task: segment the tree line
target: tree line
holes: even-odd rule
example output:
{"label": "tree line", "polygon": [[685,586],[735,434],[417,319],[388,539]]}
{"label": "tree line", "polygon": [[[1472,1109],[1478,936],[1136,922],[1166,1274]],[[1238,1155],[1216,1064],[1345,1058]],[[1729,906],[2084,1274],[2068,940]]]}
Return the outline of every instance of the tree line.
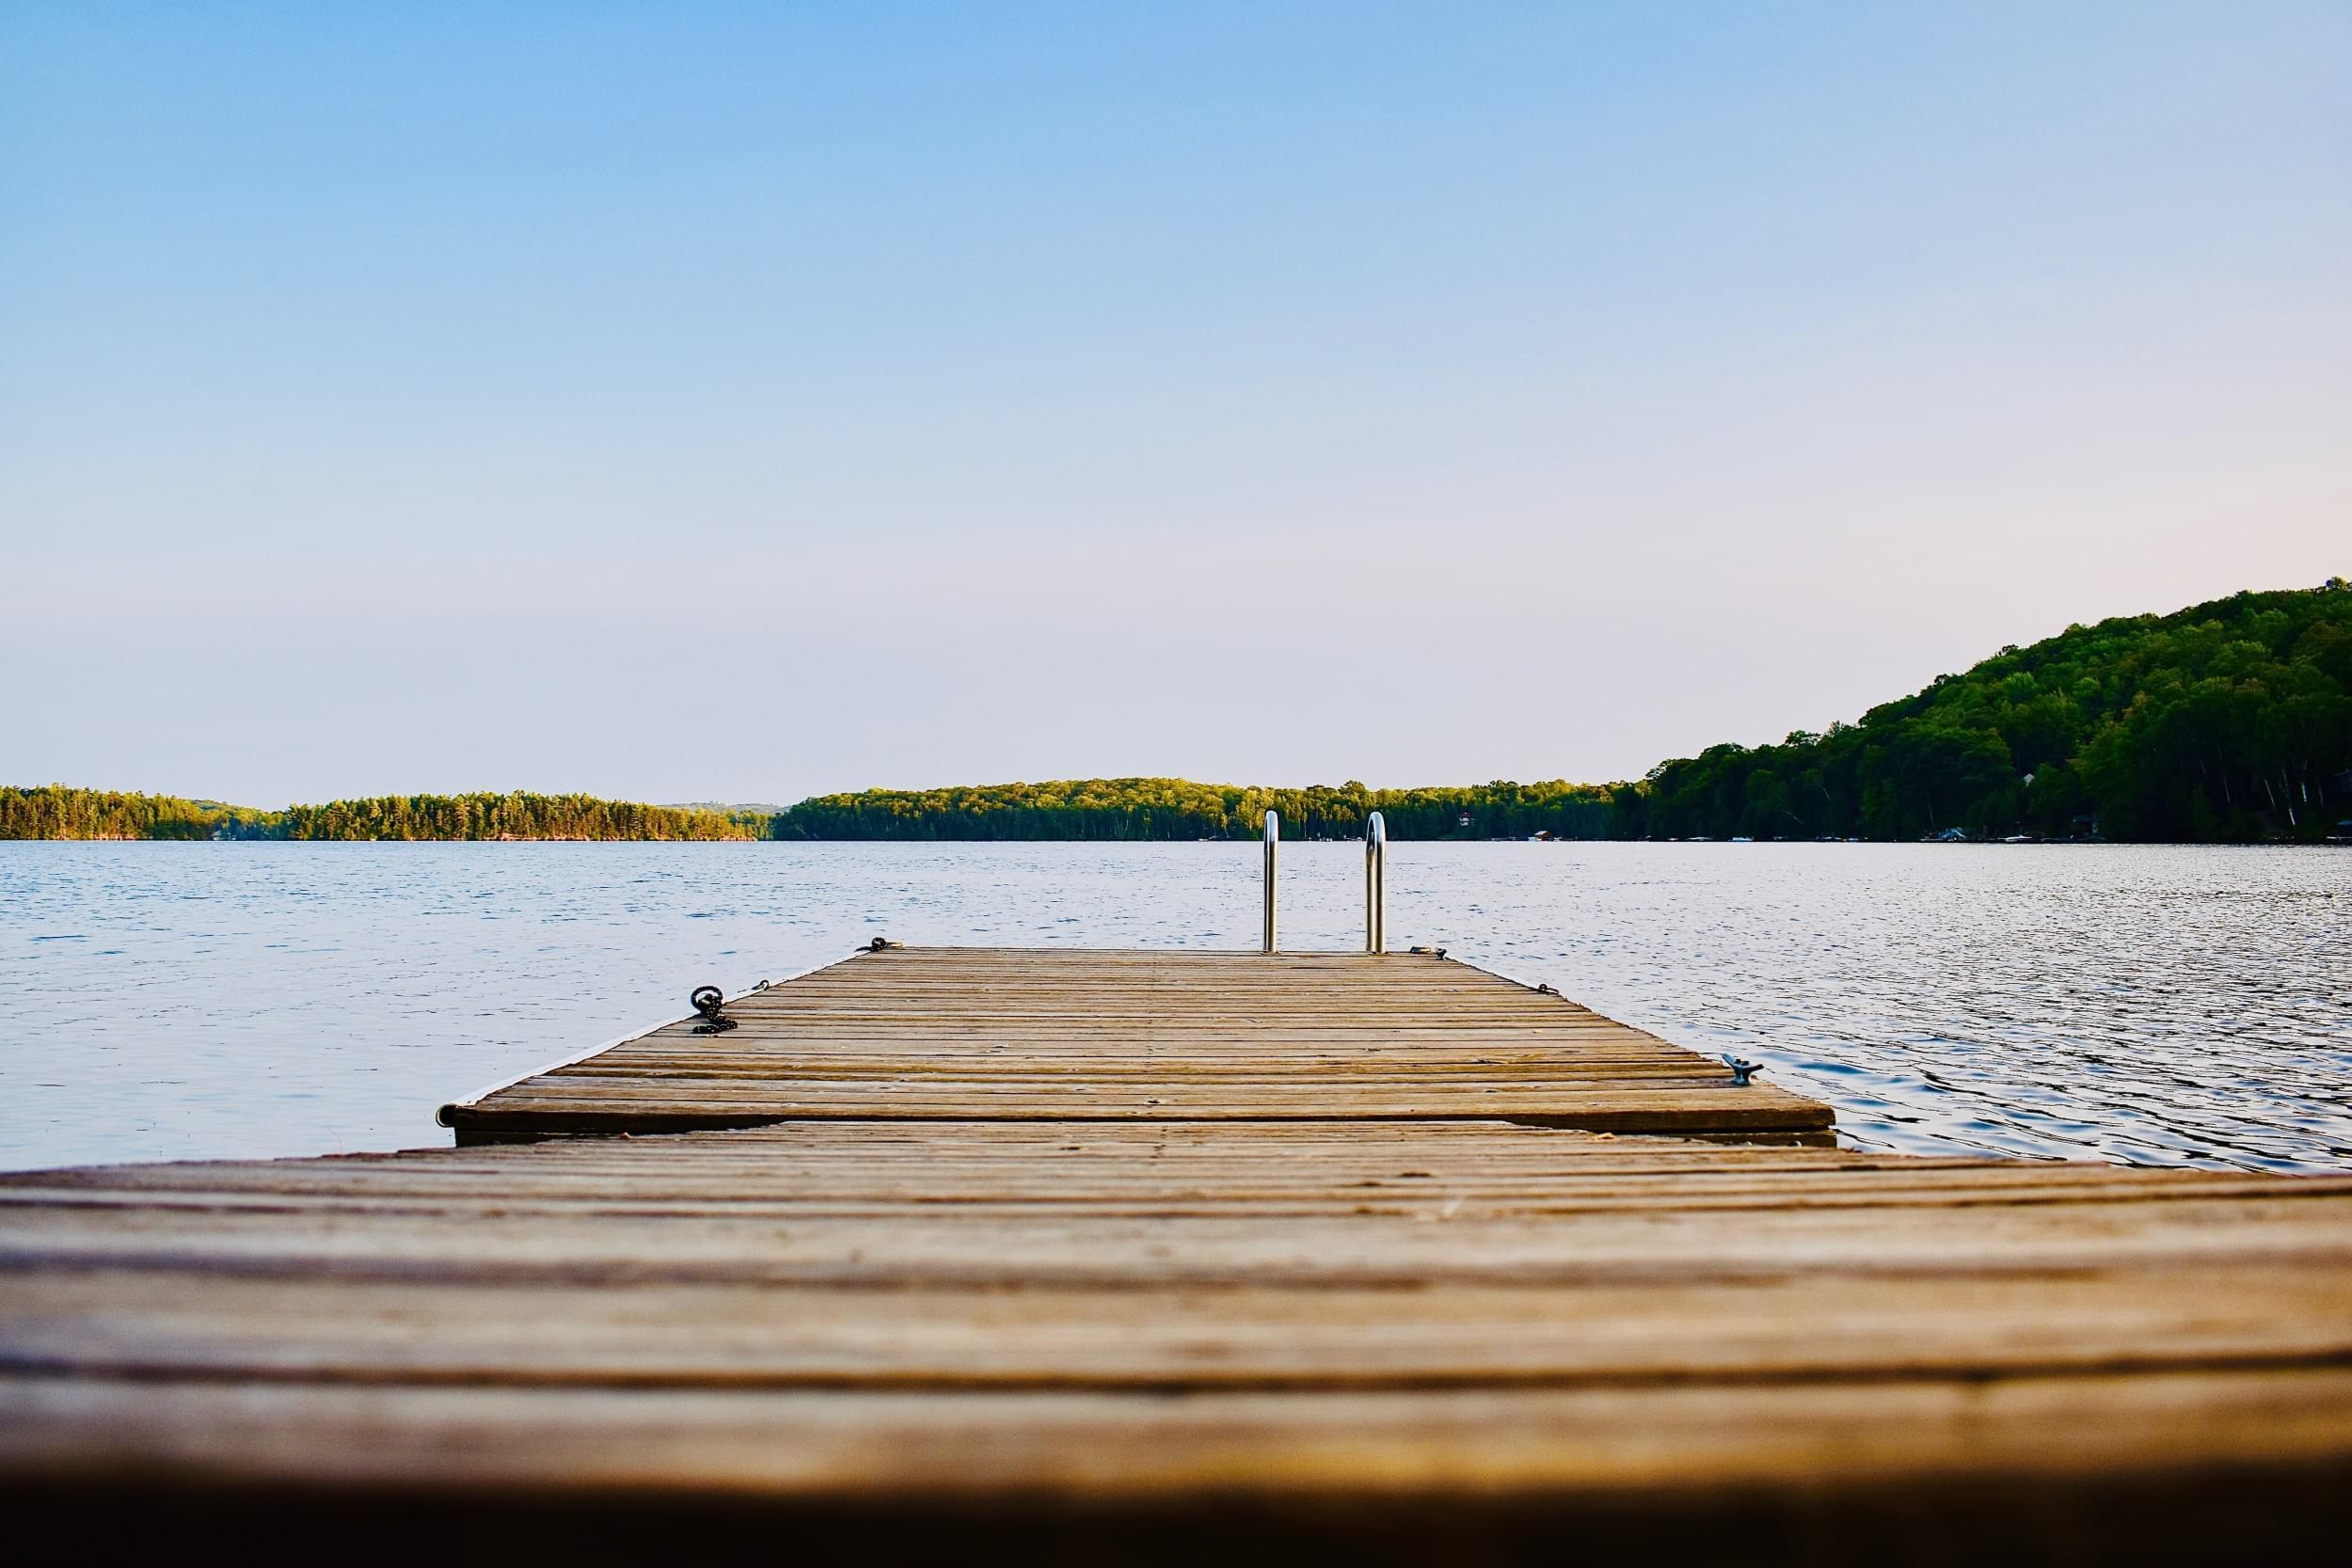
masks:
{"label": "tree line", "polygon": [[765,816],[609,800],[580,794],[547,795],[525,792],[373,797],[269,811],[174,798],[53,786],[0,788],[0,838],[103,839],[110,838],[418,841],[574,840],[579,841],[689,841],[757,839],[768,835]]}
{"label": "tree line", "polygon": [[2352,810],[2352,591],[2340,577],[2314,590],[2243,594],[2167,615],[2111,619],[1996,656],[1847,723],[1764,746],[1721,745],[1654,768],[1639,792],[1622,797],[1613,837],[1850,837],[1901,840],[1957,830],[1971,836],[2090,836],[2137,841],[2226,842],[2328,837]]}
{"label": "tree line", "polygon": [[1607,836],[1615,813],[1613,787],[1560,782],[1404,789],[1371,789],[1359,783],[1291,788],[1207,784],[1174,779],[1128,778],[960,787],[919,791],[874,790],[818,797],[799,803],[770,820],[771,837],[809,839],[987,840],[1149,840],[1257,837],[1266,810],[1279,811],[1286,836],[1305,838],[1358,837],[1371,811],[1381,811],[1389,832],[1400,838],[1554,836],[1594,838]]}
{"label": "tree line", "polygon": [[1903,840],[1941,834],[2199,842],[2323,839],[2352,815],[2352,589],[2339,577],[2312,590],[2242,594],[2168,615],[2115,618],[1998,655],[1861,717],[1760,747],[1726,743],[1658,765],[1643,780],[1607,784],[1497,783],[1458,788],[1372,790],[1358,783],[1291,790],[1210,785],[1163,779],[1094,780],[918,791],[874,790],[813,798],[771,819],[772,836],[818,839],[1150,839],[1253,836],[1269,806],[1296,837],[1356,837],[1375,809],[1396,838],[1851,838]]}
{"label": "tree line", "polygon": [[177,798],[53,787],[0,789],[0,837],[426,840],[1152,840],[1256,837],[1265,810],[1279,811],[1288,837],[1357,837],[1375,809],[1395,838],[1913,838],[1946,833],[2199,842],[2323,839],[2352,816],[2352,589],[2339,577],[2313,590],[2242,594],[2168,615],[2111,619],[1998,655],[1847,722],[1755,748],[1729,742],[1658,765],[1642,781],[1372,789],[1358,782],[1284,789],[1137,777],[823,795],[775,813],[650,805],[578,795],[497,794],[389,796],[264,811]]}
{"label": "tree line", "polygon": [[[0,839],[199,839],[229,835],[225,828],[248,829],[258,814],[215,802],[195,801],[175,797],[55,786],[0,788]],[[251,836],[241,831],[234,836]]]}

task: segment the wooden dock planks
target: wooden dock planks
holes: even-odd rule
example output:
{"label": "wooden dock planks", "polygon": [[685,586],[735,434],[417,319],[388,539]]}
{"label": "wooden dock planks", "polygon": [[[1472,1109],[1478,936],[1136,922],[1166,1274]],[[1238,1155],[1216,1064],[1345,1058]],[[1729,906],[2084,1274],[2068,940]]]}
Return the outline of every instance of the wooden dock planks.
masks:
{"label": "wooden dock planks", "polygon": [[[241,1539],[334,1537],[339,1554],[386,1561],[474,1544],[480,1557],[654,1554],[691,1529],[914,1560],[987,1546],[1065,1560],[1527,1560],[1587,1553],[1787,1561],[2306,1553],[2352,1523],[2352,1180],[1871,1153],[1728,1139],[1705,1101],[1689,1120],[1706,1138],[1562,1128],[1621,1095],[1728,1094],[1720,1069],[1551,997],[1438,960],[886,952],[731,1004],[743,1027],[711,1037],[666,1030],[518,1085],[548,1117],[568,1114],[575,1078],[707,1108],[730,1073],[765,1099],[756,1128],[511,1142],[331,1159],[122,1166],[0,1177],[0,1494],[19,1520],[59,1519],[114,1544],[217,1528]],[[1525,1119],[1454,1113],[1486,1070],[1504,1078]],[[909,1079],[945,1114],[839,1110]],[[1306,1060],[1330,1080],[1323,1116],[1289,1069]],[[1295,1115],[1248,1115],[1268,1086],[1297,1095]],[[1177,1111],[1135,1109],[1179,1082],[1197,1088]],[[821,1115],[797,1109],[823,1081],[847,1086]],[[1124,1076],[1113,1111],[1079,1094]]]}
{"label": "wooden dock planks", "polygon": [[714,1493],[785,1508],[1000,1509],[1022,1497],[1027,1520],[1116,1519],[1134,1507],[1306,1509],[1276,1532],[1284,1541],[1343,1501],[1412,1504],[1472,1536],[1533,1499],[1581,1521],[1842,1496],[1872,1516],[1903,1518],[1943,1497],[2164,1493],[2200,1476],[2291,1506],[2314,1476],[2352,1479],[2352,1179],[2274,1179],[1615,1137],[1494,1122],[794,1122],[763,1129],[295,1161],[119,1167],[0,1177],[0,1492],[66,1497],[174,1481],[266,1497],[436,1494],[561,1511],[586,1492],[702,1510]]}
{"label": "wooden dock planks", "polygon": [[1760,1082],[1736,1088],[1725,1067],[1545,992],[1437,956],[1040,950],[895,949],[866,954],[728,1005],[740,1027],[722,1035],[694,1035],[687,1020],[443,1111],[463,1139],[566,1132],[685,1131],[811,1119],[1354,1119],[1496,1117],[1591,1131],[1810,1134],[1831,1126],[1829,1108]]}

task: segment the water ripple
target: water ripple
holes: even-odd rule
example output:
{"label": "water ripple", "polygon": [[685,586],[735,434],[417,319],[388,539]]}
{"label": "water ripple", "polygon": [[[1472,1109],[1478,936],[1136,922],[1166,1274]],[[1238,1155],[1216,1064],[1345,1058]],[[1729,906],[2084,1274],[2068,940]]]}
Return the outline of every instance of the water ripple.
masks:
{"label": "water ripple", "polygon": [[[439,1102],[679,1012],[693,983],[739,989],[838,958],[880,931],[913,942],[1252,947],[1256,940],[1258,848],[1253,845],[41,845],[0,844],[0,1165],[214,1155],[275,1155],[442,1142],[430,1116]],[[1759,1059],[1773,1080],[1833,1102],[1847,1140],[1860,1147],[2280,1170],[2352,1168],[2352,854],[2324,849],[2050,847],[1405,844],[1391,849],[1392,941],[1431,945],[1569,995],[1693,1049]],[[1283,923],[1291,945],[1349,948],[1360,943],[1360,851],[1355,845],[1286,845]]]}

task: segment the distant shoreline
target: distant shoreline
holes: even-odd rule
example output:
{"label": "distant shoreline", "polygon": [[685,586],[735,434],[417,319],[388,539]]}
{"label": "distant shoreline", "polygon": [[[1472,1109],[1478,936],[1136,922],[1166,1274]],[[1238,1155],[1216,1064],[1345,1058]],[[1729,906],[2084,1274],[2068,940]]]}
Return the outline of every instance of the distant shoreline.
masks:
{"label": "distant shoreline", "polygon": [[[1617,793],[1642,787],[1503,784],[1456,790],[1245,790],[1141,779],[940,793],[914,809],[896,792],[824,798],[770,815],[530,794],[387,797],[269,812],[172,798],[50,787],[0,789],[1,842],[539,843],[898,843],[923,844],[1253,843],[1266,811],[1279,812],[1284,837],[1294,843],[1356,842],[1370,811],[1381,811],[1398,843],[1637,843],[1705,845],[1905,843],[2022,847],[2149,842],[2264,844],[2352,844],[2352,821],[2333,823],[2329,832],[2208,839],[2113,839],[2093,832],[2054,834],[1944,829],[1915,835],[1627,834]],[[1079,794],[1083,804],[1017,810],[956,798],[1014,792]],[[1480,832],[1481,824],[1499,820],[1534,831]],[[1165,799],[1170,790],[1207,796],[1206,804]]]}
{"label": "distant shoreline", "polygon": [[[840,838],[819,839],[729,838],[695,839],[538,837],[285,839],[259,837],[219,838],[110,834],[66,837],[0,837],[0,844],[286,844],[310,846],[585,845],[639,846],[656,844],[721,847],[791,844],[808,847],[891,844],[939,847],[1077,845],[1247,845],[1258,841],[1231,838],[1181,839],[1038,838]],[[2155,845],[2205,848],[2265,849],[2310,847],[2352,848],[2352,832],[2312,839],[2272,838],[2249,841],[2114,840],[2100,838],[2042,839],[1554,839],[1452,837],[1394,842],[1455,845],[1628,845],[1748,847],[1761,845],[1829,848],[1877,847],[2038,848],[2063,847],[2122,848]],[[1354,845],[1360,839],[1287,837],[1285,844]]]}
{"label": "distant shoreline", "polygon": [[1287,788],[1134,777],[830,794],[785,807],[670,806],[532,792],[382,796],[267,810],[169,797],[53,786],[0,788],[0,839],[253,839],[462,842],[736,841],[1097,842],[1255,839],[1269,810],[1294,839],[1355,839],[1376,810],[1396,840],[1875,841],[2327,842],[2352,835],[2352,584],[2337,577],[2314,589],[2240,594],[2166,615],[2114,618],[1994,656],[1846,723],[1757,747],[1727,743],[1656,766],[1640,780],[1375,789],[1359,783]]}

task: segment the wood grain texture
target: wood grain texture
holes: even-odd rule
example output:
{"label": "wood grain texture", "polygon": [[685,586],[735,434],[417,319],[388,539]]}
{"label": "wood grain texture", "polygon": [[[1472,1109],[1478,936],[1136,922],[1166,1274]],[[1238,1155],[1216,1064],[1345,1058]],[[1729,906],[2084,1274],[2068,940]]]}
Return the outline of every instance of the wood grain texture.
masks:
{"label": "wood grain texture", "polygon": [[[2352,1179],[2269,1178],[1693,1143],[1481,1123],[788,1123],[764,1129],[314,1160],[94,1168],[0,1178],[0,1368],[53,1408],[62,1386],[379,1390],[1089,1395],[1468,1393],[1793,1388],[1871,1405],[1891,1386],[2161,1375],[2187,1392],[2173,1458],[2210,1453],[2198,1380],[2237,1391],[2352,1367]],[[2035,1464],[2039,1439],[2021,1426],[2004,1464]],[[1157,1449],[1137,1452],[1136,1486],[1156,1486]]]}
{"label": "wood grain texture", "polygon": [[739,1028],[697,1036],[690,1019],[444,1110],[443,1120],[468,1138],[590,1132],[672,1132],[820,1119],[1282,1120],[1506,1117],[1549,1126],[1624,1132],[1816,1133],[1832,1125],[1828,1107],[1760,1082],[1735,1088],[1725,1067],[1562,999],[1456,962],[1422,955],[1271,955],[1168,951],[898,949],[865,955],[728,1004]]}
{"label": "wood grain texture", "polygon": [[[938,1115],[767,1117],[763,1126],[294,1160],[105,1167],[0,1176],[0,1501],[80,1521],[217,1519],[240,1536],[326,1507],[388,1553],[416,1514],[496,1540],[607,1550],[639,1520],[683,1528],[745,1507],[749,1540],[839,1523],[859,1552],[930,1560],[986,1541],[1089,1560],[1184,1541],[1192,1556],[1542,1558],[1613,1541],[1627,1556],[1699,1528],[1713,1551],[1765,1560],[2110,1554],[2158,1562],[2224,1548],[2306,1551],[2352,1521],[2352,1176],[2290,1178],[1857,1151],[1578,1130],[1491,1117],[1359,1114],[1382,1092],[1287,1119],[1218,1113],[1061,1115],[1092,1063],[1204,1080],[1200,1105],[1266,1092],[1299,1057],[1471,1090],[1493,1066],[1552,1108],[1607,1102],[1609,1071],[1705,1080],[1661,1043],[1454,964],[1333,960],[1309,974],[1329,1011],[1263,1001],[1285,987],[1272,967],[1224,987],[1216,960],[1094,954],[1031,989],[1016,954],[905,962],[888,953],[761,993],[714,1049],[760,1095],[765,1051],[802,1098],[828,1058],[883,1083],[894,1049],[947,1065],[922,1091]],[[629,1069],[567,1077],[660,1085],[701,1043],[633,1041]],[[1414,998],[1359,1029],[1344,999],[1405,973]],[[565,1072],[516,1086],[563,1100]],[[1434,1043],[1419,1062],[1398,1016]],[[722,1075],[681,1080],[701,1104]]]}

